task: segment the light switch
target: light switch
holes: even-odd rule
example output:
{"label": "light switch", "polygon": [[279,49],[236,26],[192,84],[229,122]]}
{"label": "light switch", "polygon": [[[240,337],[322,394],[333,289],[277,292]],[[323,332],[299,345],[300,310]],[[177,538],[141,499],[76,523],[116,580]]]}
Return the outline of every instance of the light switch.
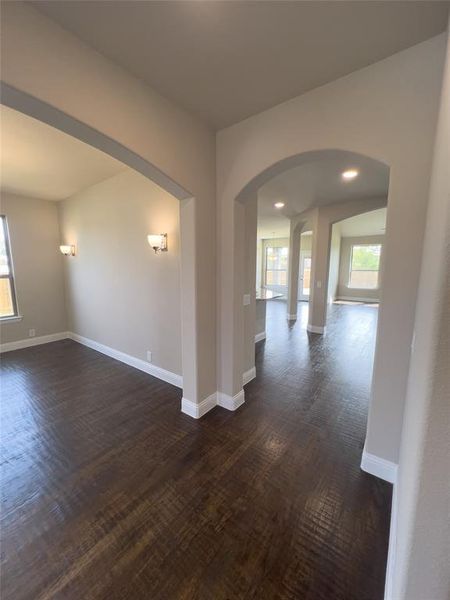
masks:
{"label": "light switch", "polygon": [[322,283],[321,281],[317,281],[317,288],[321,288],[322,287]]}
{"label": "light switch", "polygon": [[251,301],[251,299],[250,294],[244,294],[243,298],[243,302],[244,306],[250,305]]}

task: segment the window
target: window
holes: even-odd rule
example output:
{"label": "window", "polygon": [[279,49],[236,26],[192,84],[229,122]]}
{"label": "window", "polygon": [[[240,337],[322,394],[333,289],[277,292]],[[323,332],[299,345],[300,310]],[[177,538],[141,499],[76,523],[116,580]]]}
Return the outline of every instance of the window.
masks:
{"label": "window", "polygon": [[266,247],[266,261],[265,284],[269,286],[287,286],[288,251],[288,247]]}
{"label": "window", "polygon": [[379,275],[379,269],[381,250],[381,245],[352,245],[350,261],[349,287],[363,289],[374,289],[378,287]]}
{"label": "window", "polygon": [[17,308],[13,274],[11,260],[11,256],[7,224],[5,216],[0,216],[0,318],[5,318],[17,316]]}

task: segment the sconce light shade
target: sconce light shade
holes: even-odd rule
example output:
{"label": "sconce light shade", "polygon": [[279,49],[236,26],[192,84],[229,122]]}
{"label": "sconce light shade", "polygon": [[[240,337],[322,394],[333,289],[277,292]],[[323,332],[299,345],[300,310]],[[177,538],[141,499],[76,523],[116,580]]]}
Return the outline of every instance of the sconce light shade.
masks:
{"label": "sconce light shade", "polygon": [[75,246],[73,245],[60,245],[60,250],[63,255],[68,256],[75,256]]}
{"label": "sconce light shade", "polygon": [[153,248],[156,253],[168,250],[167,241],[167,234],[165,233],[163,234],[148,234],[147,238],[149,245]]}

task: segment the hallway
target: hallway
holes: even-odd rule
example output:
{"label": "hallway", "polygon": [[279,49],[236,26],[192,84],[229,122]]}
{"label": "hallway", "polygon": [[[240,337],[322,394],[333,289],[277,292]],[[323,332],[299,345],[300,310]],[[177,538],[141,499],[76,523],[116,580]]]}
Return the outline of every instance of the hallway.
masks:
{"label": "hallway", "polygon": [[388,538],[391,486],[359,470],[365,430],[377,315],[376,307],[332,305],[326,337],[305,332],[307,305],[299,306],[299,322],[287,322],[284,302],[268,302],[267,340],[258,344],[256,358],[257,378],[246,386],[246,404],[234,413],[217,408],[197,422],[179,412],[180,390],[69,340],[8,353],[2,357],[3,413],[3,492],[2,528],[4,557],[2,590],[4,600],[104,598],[203,599],[382,600]]}

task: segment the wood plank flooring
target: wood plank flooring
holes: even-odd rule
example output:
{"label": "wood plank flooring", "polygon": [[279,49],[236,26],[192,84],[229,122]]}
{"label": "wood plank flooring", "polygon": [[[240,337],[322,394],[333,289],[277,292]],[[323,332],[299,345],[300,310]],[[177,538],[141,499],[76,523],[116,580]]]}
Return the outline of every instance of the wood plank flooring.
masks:
{"label": "wood plank flooring", "polygon": [[198,422],[180,413],[180,390],[69,340],[8,353],[2,356],[2,600],[173,599],[232,600],[236,599],[381,600],[383,596],[392,487],[362,472],[359,467],[364,438],[373,354],[377,308],[361,306],[333,306],[326,337],[305,333],[307,305],[301,305],[299,322],[287,323],[284,303],[273,301],[268,306],[268,341],[257,344],[257,379],[246,386],[246,404],[234,414],[218,407]]}

